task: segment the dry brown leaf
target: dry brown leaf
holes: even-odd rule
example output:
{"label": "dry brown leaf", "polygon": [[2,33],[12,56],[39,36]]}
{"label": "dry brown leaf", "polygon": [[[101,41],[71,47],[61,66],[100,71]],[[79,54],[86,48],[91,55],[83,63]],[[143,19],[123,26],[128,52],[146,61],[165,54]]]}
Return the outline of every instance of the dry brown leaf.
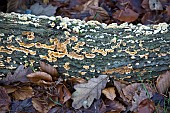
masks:
{"label": "dry brown leaf", "polygon": [[11,93],[12,93],[17,90],[17,87],[13,86],[9,86],[8,85],[4,86],[4,87],[9,95],[10,92]]}
{"label": "dry brown leaf", "polygon": [[18,88],[14,93],[13,91],[12,96],[17,100],[24,100],[28,98],[31,98],[33,95],[33,91],[32,87],[26,86],[25,86]]}
{"label": "dry brown leaf", "polygon": [[41,113],[47,113],[52,107],[53,105],[54,107],[54,104],[50,104],[46,102],[45,101],[40,99],[41,98],[32,98],[32,102],[35,109]]}
{"label": "dry brown leaf", "polygon": [[[130,101],[132,101],[133,97],[135,94],[135,92],[140,92],[143,88],[144,90],[144,86],[142,85],[145,85],[146,89],[149,94],[147,95],[151,94],[153,94],[155,91],[154,90],[150,85],[142,83],[134,83],[132,84],[131,84],[122,89],[123,92],[126,98]],[[149,96],[151,97],[152,95]]]}
{"label": "dry brown leaf", "polygon": [[118,10],[114,13],[113,14],[113,18],[117,19],[121,21],[128,22],[132,22],[136,20],[138,18],[139,14],[135,12],[131,9],[129,8],[127,8],[123,10]]}
{"label": "dry brown leaf", "polygon": [[99,99],[101,95],[101,90],[105,87],[108,80],[108,76],[106,75],[101,75],[97,78],[93,78],[88,81],[88,83],[80,84],[75,85],[74,87],[76,91],[72,94],[73,104],[72,102],[72,107],[75,107],[73,108],[78,109],[83,106],[85,108],[89,108],[96,97],[96,99]]}
{"label": "dry brown leaf", "polygon": [[41,80],[48,81],[50,81],[51,83],[52,79],[51,75],[48,74],[44,72],[33,72],[35,73],[28,74],[27,77],[31,82],[36,83]]}
{"label": "dry brown leaf", "polygon": [[40,64],[41,70],[51,75],[54,81],[55,80],[58,78],[58,73],[56,69],[55,67],[54,69],[54,67],[50,65],[45,63],[45,62],[40,61]]}
{"label": "dry brown leaf", "polygon": [[104,88],[106,89],[102,90],[102,92],[108,99],[113,100],[114,100],[116,96],[114,87],[110,87],[108,88]]}
{"label": "dry brown leaf", "polygon": [[167,90],[170,86],[170,71],[167,71],[167,72],[163,74],[158,77],[156,82],[156,86],[160,94],[161,93],[165,93],[166,90],[167,92]]}
{"label": "dry brown leaf", "polygon": [[170,5],[166,7],[167,14],[170,18]]}
{"label": "dry brown leaf", "polygon": [[155,106],[153,102],[149,99],[146,99],[144,100],[139,104],[138,109],[138,113],[153,113],[155,110]]}
{"label": "dry brown leaf", "polygon": [[71,84],[75,85],[76,84],[80,84],[88,82],[85,80],[86,79],[75,77],[71,77],[73,78],[68,78],[67,82],[68,81],[72,83]]}
{"label": "dry brown leaf", "polygon": [[30,69],[29,67],[27,68],[25,70],[23,65],[20,65],[15,71],[13,75],[11,73],[7,73],[9,74],[5,77],[7,78],[5,78],[0,81],[6,85],[8,85],[15,82],[23,82],[24,83],[25,82],[29,82],[28,77],[27,79],[26,75],[32,73],[31,67]]}
{"label": "dry brown leaf", "polygon": [[114,84],[117,90],[120,95],[120,96],[123,100],[124,101],[129,102],[129,101],[125,96],[122,90],[124,88],[128,85],[123,83],[122,83],[119,81],[114,81]]}
{"label": "dry brown leaf", "polygon": [[[119,113],[126,110],[125,106],[120,103],[118,102],[120,101],[117,101],[113,100],[115,101],[108,100],[106,99],[105,101],[106,111],[112,113],[110,112],[117,113]],[[113,112],[113,111],[114,111],[115,112]]]}
{"label": "dry brown leaf", "polygon": [[149,11],[150,10],[149,5],[149,0],[143,0],[141,6],[147,11]]}
{"label": "dry brown leaf", "polygon": [[158,0],[149,0],[149,6],[151,10],[163,10],[163,8],[161,2]]}
{"label": "dry brown leaf", "polygon": [[90,0],[86,2],[82,7],[83,7],[83,11],[85,11],[89,10],[89,9],[91,6],[96,7],[98,7],[99,0]]}
{"label": "dry brown leaf", "polygon": [[[132,104],[132,108],[131,106],[130,110],[136,112],[137,110],[137,108],[142,101],[150,97],[148,95],[147,92],[148,91],[146,91],[143,89],[139,90],[141,91],[135,92],[135,93],[133,97]],[[150,96],[151,98],[153,96],[152,93],[153,92],[148,92]],[[138,95],[138,93],[139,93],[139,94]]]}
{"label": "dry brown leaf", "polygon": [[56,89],[56,93],[58,93],[58,96],[61,103],[65,103],[67,101],[71,98],[71,93],[70,92],[64,84],[60,84],[58,85],[57,85]]}
{"label": "dry brown leaf", "polygon": [[92,18],[99,21],[104,20],[110,19],[109,18],[109,16],[106,10],[101,7],[91,6],[90,5],[89,13],[94,17]]}
{"label": "dry brown leaf", "polygon": [[11,100],[6,91],[5,88],[4,88],[0,86],[0,111],[1,113],[5,113],[9,112],[9,108],[11,101]]}

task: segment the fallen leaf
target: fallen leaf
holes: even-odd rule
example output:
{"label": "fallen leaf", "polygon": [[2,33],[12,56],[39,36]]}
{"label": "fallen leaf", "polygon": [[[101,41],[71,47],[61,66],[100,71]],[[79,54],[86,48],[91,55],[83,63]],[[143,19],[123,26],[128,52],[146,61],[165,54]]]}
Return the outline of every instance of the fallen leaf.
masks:
{"label": "fallen leaf", "polygon": [[137,12],[138,14],[142,14],[143,12],[143,10],[141,4],[143,0],[130,0],[130,4],[133,10]]}
{"label": "fallen leaf", "polygon": [[1,113],[5,113],[9,112],[9,108],[11,101],[11,100],[6,91],[5,88],[0,86],[0,111]]}
{"label": "fallen leaf", "polygon": [[[136,92],[140,92],[142,90],[146,90],[148,94],[147,93],[148,97],[152,98],[150,97],[153,96],[149,94],[153,94],[154,90],[149,84],[141,83],[134,83],[132,84],[131,84],[122,89],[123,92],[126,98],[130,101],[134,100],[133,99],[133,95],[134,96]],[[146,89],[144,89],[145,86]]]}
{"label": "fallen leaf", "polygon": [[22,101],[20,100],[21,101],[17,100],[13,101],[11,105],[11,112],[14,113],[36,113],[36,111],[33,106],[32,104],[32,100],[33,99],[30,98],[26,99]]}
{"label": "fallen leaf", "polygon": [[104,103],[101,99],[97,99],[99,100],[95,100],[94,102],[88,109],[84,108],[80,108],[79,111],[81,111],[83,113],[105,113],[106,109],[106,105]]}
{"label": "fallen leaf", "polygon": [[153,102],[149,99],[146,99],[142,101],[141,102],[138,107],[138,113],[153,113],[155,110],[155,106]]}
{"label": "fallen leaf", "polygon": [[31,82],[36,83],[40,81],[40,80],[49,81],[50,81],[51,83],[52,79],[51,75],[48,74],[44,72],[33,72],[35,73],[28,74],[27,77]]}
{"label": "fallen leaf", "polygon": [[165,99],[167,99],[162,95],[156,92],[157,93],[154,93],[152,98],[150,99],[156,104],[154,105],[158,105],[158,104],[162,107],[163,107],[165,103]]}
{"label": "fallen leaf", "polygon": [[123,10],[118,10],[114,13],[113,14],[113,18],[117,19],[121,21],[128,22],[132,22],[136,20],[138,18],[139,14],[135,12],[131,9],[129,8],[127,8]]}
{"label": "fallen leaf", "polygon": [[74,113],[76,112],[72,109],[68,107],[64,106],[56,106],[52,108],[47,112],[50,113]]}
{"label": "fallen leaf", "polygon": [[141,5],[146,11],[150,11],[149,4],[149,0],[143,0]]}
{"label": "fallen leaf", "polygon": [[60,102],[61,103],[63,104],[64,103],[70,99],[71,97],[71,93],[70,92],[64,84],[60,84],[56,86],[56,90],[55,91],[58,95]]}
{"label": "fallen leaf", "polygon": [[170,5],[166,7],[167,14],[170,18]]}
{"label": "fallen leaf", "polygon": [[83,4],[82,8],[83,6],[83,11],[82,12],[90,9],[88,8],[92,6],[94,7],[98,7],[98,4],[99,0],[90,0],[88,1],[84,4]]}
{"label": "fallen leaf", "polygon": [[15,82],[23,82],[24,83],[25,82],[29,82],[28,77],[27,79],[26,75],[32,73],[31,67],[30,69],[29,67],[27,68],[25,70],[23,65],[20,65],[15,71],[13,75],[11,73],[7,73],[9,74],[5,77],[7,78],[5,78],[0,81],[6,85],[8,85]]}
{"label": "fallen leaf", "polygon": [[114,84],[120,96],[123,100],[123,101],[130,102],[125,96],[122,90],[124,88],[128,85],[123,83],[122,83],[119,81],[114,81]]}
{"label": "fallen leaf", "polygon": [[93,78],[88,81],[88,83],[80,84],[75,85],[74,87],[76,91],[72,94],[73,104],[72,102],[72,107],[75,107],[73,108],[78,109],[83,106],[85,108],[89,108],[96,97],[96,99],[99,99],[101,95],[101,90],[105,87],[108,80],[108,76],[106,75],[101,75],[97,78]]}
{"label": "fallen leaf", "polygon": [[67,82],[68,80],[69,82],[69,83],[74,85],[79,84],[86,83],[87,81],[85,79],[76,77],[71,77],[73,78],[68,78]]}
{"label": "fallen leaf", "polygon": [[32,87],[28,86],[22,86],[24,87],[19,87],[17,90],[12,93],[12,97],[13,95],[14,99],[19,100],[26,100],[24,99],[31,98],[33,95],[33,91]]}
{"label": "fallen leaf", "polygon": [[[130,109],[130,111],[132,111],[136,112],[139,105],[142,101],[149,98],[148,93],[147,95],[147,91],[146,91],[143,89],[142,88],[139,92],[135,92],[134,97],[133,95],[132,106]],[[152,97],[152,92],[148,92],[150,96]],[[139,93],[139,94],[138,95],[138,93]]]}
{"label": "fallen leaf", "polygon": [[158,0],[149,0],[149,6],[151,10],[163,10],[163,8],[161,2]]}
{"label": "fallen leaf", "polygon": [[157,78],[156,85],[157,88],[159,93],[165,93],[168,89],[170,86],[170,71],[167,71],[167,72],[161,75]]}
{"label": "fallen leaf", "polygon": [[52,104],[43,99],[39,98],[32,98],[32,102],[35,109],[41,113],[47,113],[55,104],[54,103]]}
{"label": "fallen leaf", "polygon": [[58,73],[56,69],[55,67],[54,69],[54,67],[50,65],[45,63],[45,62],[40,61],[40,64],[41,70],[51,75],[54,81],[55,80],[58,78]]}
{"label": "fallen leaf", "polygon": [[106,89],[102,90],[102,92],[108,99],[113,100],[114,100],[116,96],[114,87],[110,87],[108,88],[104,88]]}
{"label": "fallen leaf", "polygon": [[118,102],[120,101],[114,101],[116,100],[113,101],[106,99],[104,103],[105,103],[106,108],[106,112],[109,112],[114,111],[115,113],[119,113],[126,110],[125,106],[120,103]]}
{"label": "fallen leaf", "polygon": [[16,88],[18,87],[14,86],[5,85],[4,87],[9,95],[9,93],[12,93],[18,89]]}

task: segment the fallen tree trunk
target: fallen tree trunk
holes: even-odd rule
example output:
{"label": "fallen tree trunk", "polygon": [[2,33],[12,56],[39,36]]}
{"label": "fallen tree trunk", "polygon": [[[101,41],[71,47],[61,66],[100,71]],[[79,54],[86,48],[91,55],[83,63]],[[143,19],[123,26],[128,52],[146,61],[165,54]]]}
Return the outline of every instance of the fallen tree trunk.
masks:
{"label": "fallen tree trunk", "polygon": [[102,74],[107,74],[117,79],[124,79],[130,81],[135,81],[139,79],[138,75],[140,75],[142,80],[147,79],[153,78],[165,71],[170,69],[170,27],[165,23],[157,25],[143,26],[145,25],[129,25],[125,23],[119,26],[115,24],[107,25],[99,23],[94,21],[86,22],[78,20],[58,17],[56,18],[52,17],[50,18],[39,16],[15,14],[15,13],[8,14],[0,13],[0,73],[5,74],[12,70],[14,70],[21,64],[27,65],[31,65],[37,70],[39,66],[39,60],[45,60],[49,64],[53,65],[54,67],[58,67],[58,71],[66,76],[78,76],[88,78]]}

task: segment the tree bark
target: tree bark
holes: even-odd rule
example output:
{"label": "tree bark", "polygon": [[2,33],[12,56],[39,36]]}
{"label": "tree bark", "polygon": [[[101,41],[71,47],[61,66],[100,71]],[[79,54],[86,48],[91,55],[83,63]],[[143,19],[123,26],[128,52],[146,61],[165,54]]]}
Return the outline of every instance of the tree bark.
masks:
{"label": "tree bark", "polygon": [[58,17],[54,19],[54,17],[49,18],[40,16],[39,17],[31,15],[24,15],[12,13],[10,14],[0,13],[0,74],[6,74],[14,70],[21,64],[34,66],[34,69],[38,69],[40,60],[46,61],[46,63],[50,64],[57,68],[58,72],[70,77],[71,76],[77,76],[85,78],[91,78],[98,75],[103,74],[107,74],[117,79],[123,79],[129,81],[137,81],[140,79],[144,80],[148,80],[155,77],[161,73],[170,69],[170,27],[165,23],[157,25],[143,26],[145,25],[134,25],[125,23],[118,26],[114,24],[106,26],[107,25],[93,21],[87,23],[79,20]]}

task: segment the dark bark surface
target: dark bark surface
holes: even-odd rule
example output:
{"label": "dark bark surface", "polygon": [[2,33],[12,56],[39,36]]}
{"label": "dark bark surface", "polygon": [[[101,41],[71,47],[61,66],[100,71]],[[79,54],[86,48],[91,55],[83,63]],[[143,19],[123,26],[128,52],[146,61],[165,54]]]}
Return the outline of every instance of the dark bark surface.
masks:
{"label": "dark bark surface", "polygon": [[136,25],[137,26],[132,25],[124,24],[120,26],[113,25],[112,28],[96,22],[90,22],[86,23],[78,20],[70,20],[66,18],[59,18],[59,17],[54,20],[28,15],[7,14],[1,13],[0,16],[0,74],[6,74],[11,71],[15,70],[20,64],[24,64],[25,66],[32,65],[34,69],[38,69],[40,60],[46,61],[49,64],[53,65],[54,67],[58,67],[58,71],[66,76],[78,76],[88,78],[102,74],[108,74],[113,77],[119,79],[124,79],[130,81],[134,81],[139,80],[140,76],[142,80],[147,79],[153,78],[165,71],[170,69],[170,49],[169,45],[170,41],[170,28],[167,24],[151,25],[150,26]]}

